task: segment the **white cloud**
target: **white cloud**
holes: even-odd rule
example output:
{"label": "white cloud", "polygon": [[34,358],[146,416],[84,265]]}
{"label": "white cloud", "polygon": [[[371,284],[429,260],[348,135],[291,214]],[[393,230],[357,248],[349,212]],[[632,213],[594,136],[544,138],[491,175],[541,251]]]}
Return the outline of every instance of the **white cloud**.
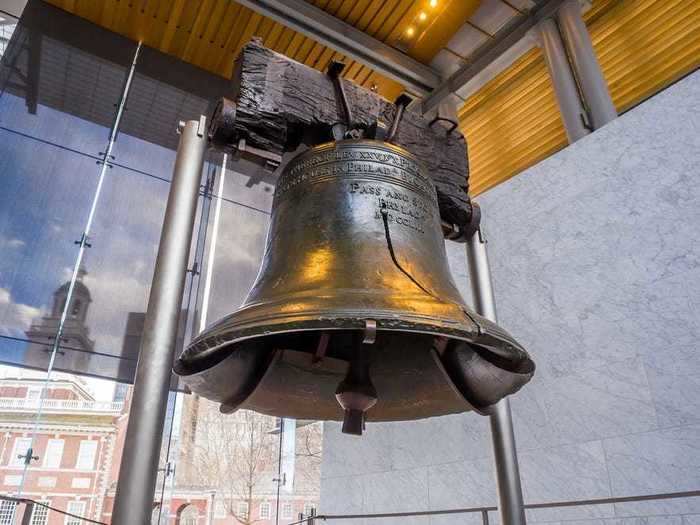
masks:
{"label": "white cloud", "polygon": [[25,337],[24,333],[29,327],[32,321],[41,315],[41,309],[33,306],[15,302],[12,297],[10,291],[4,288],[0,288],[0,320],[2,320],[2,325],[0,325],[0,335],[5,335],[13,337]]}
{"label": "white cloud", "polygon": [[18,249],[23,247],[27,244],[23,240],[19,239],[13,239],[0,236],[0,249]]}

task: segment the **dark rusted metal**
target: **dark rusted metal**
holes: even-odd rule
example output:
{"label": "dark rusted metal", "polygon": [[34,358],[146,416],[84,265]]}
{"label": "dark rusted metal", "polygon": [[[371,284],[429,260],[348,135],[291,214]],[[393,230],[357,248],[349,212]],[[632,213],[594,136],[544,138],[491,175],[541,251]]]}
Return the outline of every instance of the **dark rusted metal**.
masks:
{"label": "dark rusted metal", "polygon": [[412,98],[405,94],[401,94],[395,101],[396,111],[390,130],[386,138],[386,142],[394,142],[394,139],[405,110],[410,103],[412,102]]}
{"label": "dark rusted metal", "polygon": [[[390,123],[398,123],[396,105],[374,93],[336,75],[337,84],[342,90],[349,116],[338,105],[337,89],[325,74],[264,47],[260,41],[255,39],[244,46],[237,60],[232,79],[232,90],[229,100],[222,100],[212,118],[210,134],[216,148],[235,152],[241,139],[245,139],[246,147],[278,155],[297,150],[300,144],[311,146],[346,136],[344,131],[351,130],[351,136],[359,135],[376,140],[386,140]],[[466,141],[457,128],[447,135],[443,126],[430,126],[428,119],[412,108],[406,108],[400,116],[400,125],[392,136],[393,143],[406,149],[425,163],[428,175],[436,185],[440,215],[445,223],[457,225],[463,232],[471,229],[467,226],[474,221],[472,204],[469,197],[469,176]],[[267,160],[251,155],[250,160],[269,168]],[[337,134],[332,133],[340,119],[346,122],[336,127]],[[338,128],[346,128],[341,134]]]}
{"label": "dark rusted metal", "polygon": [[307,419],[342,420],[348,409],[347,430],[360,433],[363,421],[407,420],[472,410],[486,412],[489,407],[530,380],[535,367],[524,349],[504,330],[468,309],[449,273],[435,188],[423,165],[407,151],[392,144],[364,139],[328,143],[302,153],[285,165],[276,187],[267,246],[259,276],[241,309],[210,327],[187,348],[177,362],[176,371],[195,393],[220,402],[225,412],[245,407],[274,416]]}

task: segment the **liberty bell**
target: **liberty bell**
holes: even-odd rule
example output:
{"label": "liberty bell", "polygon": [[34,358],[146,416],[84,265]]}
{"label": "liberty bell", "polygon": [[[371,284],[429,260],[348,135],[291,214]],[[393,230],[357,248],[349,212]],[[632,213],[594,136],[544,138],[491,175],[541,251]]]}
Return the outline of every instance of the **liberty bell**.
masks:
{"label": "liberty bell", "polygon": [[283,169],[276,187],[264,257],[258,277],[241,308],[214,324],[191,343],[176,362],[175,370],[195,393],[219,402],[224,414],[245,407],[271,416],[343,421],[343,432],[361,435],[366,421],[412,420],[473,410],[481,413],[531,380],[535,366],[525,350],[503,329],[473,312],[461,297],[449,273],[435,187],[420,161],[401,147],[377,140],[347,139],[315,146],[292,159]]}

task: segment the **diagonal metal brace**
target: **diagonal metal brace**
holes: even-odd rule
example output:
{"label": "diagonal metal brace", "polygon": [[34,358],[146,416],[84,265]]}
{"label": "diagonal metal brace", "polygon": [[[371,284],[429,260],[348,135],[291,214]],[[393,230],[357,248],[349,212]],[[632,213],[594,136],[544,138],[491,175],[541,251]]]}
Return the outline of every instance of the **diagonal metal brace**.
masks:
{"label": "diagonal metal brace", "polygon": [[342,117],[341,125],[343,126],[342,132],[334,126],[333,135],[336,140],[343,138],[360,138],[362,134],[360,130],[356,129],[353,125],[353,116],[347,100],[346,95],[340,75],[345,67],[344,63],[336,61],[331,61],[328,68],[327,73],[333,84],[336,98]]}

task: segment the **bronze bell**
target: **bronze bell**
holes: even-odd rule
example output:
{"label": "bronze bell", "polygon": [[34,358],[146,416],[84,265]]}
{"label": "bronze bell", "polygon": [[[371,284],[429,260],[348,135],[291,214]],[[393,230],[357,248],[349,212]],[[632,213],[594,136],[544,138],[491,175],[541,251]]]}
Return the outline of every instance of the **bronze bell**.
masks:
{"label": "bronze bell", "polygon": [[194,392],[221,403],[222,413],[245,407],[271,416],[344,421],[343,431],[361,435],[365,421],[411,420],[472,410],[484,413],[504,396],[514,393],[532,377],[535,366],[524,349],[504,330],[467,308],[449,273],[435,188],[420,162],[403,148],[375,140],[343,140],[314,147],[293,158],[282,171],[276,187],[264,259],[257,279],[242,307],[204,331],[181,355],[174,369]]}

